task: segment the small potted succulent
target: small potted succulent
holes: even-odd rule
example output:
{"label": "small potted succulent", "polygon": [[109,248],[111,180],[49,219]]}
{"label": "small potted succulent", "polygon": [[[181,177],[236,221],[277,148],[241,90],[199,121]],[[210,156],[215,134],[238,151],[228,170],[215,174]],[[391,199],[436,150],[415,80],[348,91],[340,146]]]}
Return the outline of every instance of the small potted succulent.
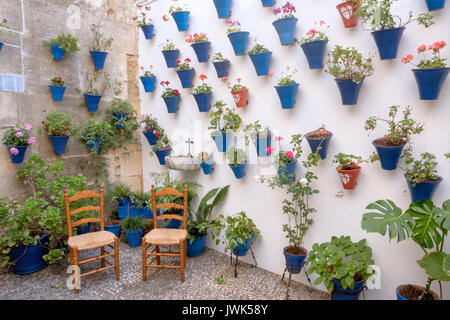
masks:
{"label": "small potted succulent", "polygon": [[367,162],[373,162],[377,160],[376,154],[372,154],[367,161],[360,156],[349,154],[339,153],[334,156],[333,164],[337,164],[336,170],[337,170],[342,184],[344,189],[348,190],[352,190],[356,187],[357,183],[357,179],[361,170],[360,164]]}
{"label": "small potted succulent", "polygon": [[286,67],[286,73],[283,72],[280,79],[277,82],[275,88],[280,100],[282,109],[293,109],[295,105],[296,101],[296,97],[299,85],[294,79],[292,79],[297,70],[295,69],[291,71],[290,67]]}
{"label": "small potted succulent", "polygon": [[143,130],[142,132],[148,141],[151,146],[156,145],[158,136],[156,135],[159,131],[160,133],[161,128],[158,123],[157,118],[152,117],[152,115],[143,115],[141,119],[141,124],[143,124]]}
{"label": "small potted succulent", "polygon": [[276,0],[261,0],[263,7],[267,7],[272,6],[275,4]]}
{"label": "small potted succulent", "polygon": [[72,119],[70,114],[66,114],[61,112],[54,111],[48,113],[45,120],[46,121],[42,121],[43,129],[47,134],[53,146],[54,153],[57,155],[64,154],[66,150],[67,143],[71,135],[76,133],[76,129],[73,129],[72,124]]}
{"label": "small potted succulent", "polygon": [[97,112],[99,105],[101,99],[107,90],[111,88],[110,77],[108,73],[104,73],[104,78],[99,87],[97,87],[98,81],[98,76],[96,72],[92,73],[88,72],[86,74],[86,81],[88,85],[85,94],[84,92],[85,101],[87,108],[88,112]]}
{"label": "small potted succulent", "polygon": [[103,69],[106,58],[108,54],[107,50],[111,47],[114,38],[106,38],[102,33],[103,25],[94,24],[91,26],[91,30],[94,35],[94,39],[91,45],[90,50],[90,54],[96,70]]}
{"label": "small potted succulent", "polygon": [[226,152],[230,146],[231,141],[234,133],[238,131],[242,123],[241,117],[233,111],[233,109],[229,108],[223,101],[219,100],[214,104],[212,109],[209,113],[210,125],[208,129],[212,129],[211,136],[215,141],[219,152]]}
{"label": "small potted succulent", "polygon": [[291,3],[288,0],[281,8],[277,8],[273,10],[273,12],[277,18],[272,24],[273,24],[277,32],[280,39],[282,45],[288,45],[294,43],[294,38],[296,26],[298,20],[293,13],[296,12],[295,6]]}
{"label": "small potted succulent", "polygon": [[199,63],[206,62],[208,62],[209,56],[209,52],[211,47],[211,43],[205,33],[194,33],[196,34],[191,34],[187,40],[186,38],[186,42],[190,43],[196,54]]}
{"label": "small potted succulent", "polygon": [[342,46],[336,45],[332,51],[328,53],[327,67],[324,71],[335,77],[336,82],[340,91],[343,105],[353,105],[357,104],[359,94],[365,78],[372,75],[374,68],[371,54],[368,58],[364,59],[361,53],[360,53],[353,47],[343,48]]}
{"label": "small potted succulent", "polygon": [[198,154],[198,158],[200,162],[201,167],[205,175],[208,175],[212,173],[214,169],[215,163],[212,153],[206,152],[201,152]]}
{"label": "small potted succulent", "polygon": [[165,159],[165,157],[170,155],[171,151],[170,141],[163,128],[159,127],[158,132],[155,132],[155,136],[157,137],[156,144],[152,146],[152,151],[151,155],[153,155],[153,152],[155,153],[161,165],[165,165],[166,164]]}
{"label": "small potted succulent", "polygon": [[321,158],[322,159],[326,159],[328,147],[330,141],[332,136],[333,136],[332,132],[326,130],[324,125],[323,127],[323,124],[320,128],[314,131],[305,134],[305,138],[306,138],[311,148],[312,152],[313,153],[318,152]]}
{"label": "small potted succulent", "polygon": [[139,247],[141,244],[141,242],[145,225],[145,221],[143,218],[139,217],[128,217],[122,220],[121,221],[121,227],[125,234],[127,239],[127,241],[130,247]]}
{"label": "small potted succulent", "polygon": [[207,79],[207,75],[203,74],[200,74],[199,78],[202,82],[202,84],[193,89],[193,95],[198,106],[199,112],[209,112],[211,106],[212,88],[203,80]]}
{"label": "small potted succulent", "polygon": [[[283,184],[288,184],[294,182],[296,179],[296,174],[295,174],[298,161],[302,153],[302,149],[301,144],[303,140],[303,136],[300,134],[294,134],[291,138],[292,150],[285,151],[282,147],[281,142],[284,138],[280,136],[275,137],[275,140],[278,142],[279,150],[275,158],[275,163],[277,167],[277,172],[279,180]],[[274,150],[274,148],[269,148],[268,150],[270,155]]]}
{"label": "small potted succulent", "polygon": [[78,45],[78,38],[74,37],[72,34],[68,33],[69,34],[61,34],[56,38],[51,39],[48,41],[43,41],[43,45],[51,48],[53,60],[57,61],[61,61],[66,53],[68,54],[70,53],[79,51],[80,49]]}
{"label": "small potted succulent", "polygon": [[219,19],[228,19],[231,14],[231,4],[232,0],[213,0]]}
{"label": "small potted succulent", "polygon": [[191,60],[187,57],[182,64],[180,60],[176,60],[176,71],[177,73],[183,88],[191,88],[193,85],[193,77],[195,70],[190,65]]}
{"label": "small potted succulent", "polygon": [[[154,26],[153,22],[151,18],[147,16],[147,12],[151,10],[151,7],[147,6],[143,7],[142,5],[136,5],[139,9],[138,16],[134,17],[133,20],[137,21],[138,27],[140,27],[143,32],[145,37],[147,40],[152,39],[154,35],[153,30],[154,32]],[[144,7],[145,11],[141,9]]]}
{"label": "small potted succulent", "polygon": [[163,92],[161,96],[163,98],[167,108],[169,114],[170,113],[176,113],[178,110],[179,105],[180,101],[180,93],[177,89],[173,89],[169,87],[170,82],[168,81],[161,81],[160,85],[162,86],[164,91]]}
{"label": "small potted succulent", "polygon": [[111,116],[111,124],[116,126],[116,128],[122,130],[128,128],[130,124],[134,129],[133,131],[137,129],[139,125],[137,120],[137,112],[133,106],[129,101],[118,98],[114,98],[111,102],[111,107],[108,111]]}
{"label": "small potted succulent", "polygon": [[[414,57],[410,54],[401,59],[403,63],[412,63],[417,68],[412,70],[416,80],[421,100],[434,100],[438,99],[440,91],[447,76],[450,70],[447,66],[447,58],[440,58],[440,50],[446,46],[446,41],[438,41],[427,47],[425,44],[418,47],[418,52],[423,54],[424,58],[416,65],[411,62]],[[426,52],[433,52],[430,59],[426,54]]]}
{"label": "small potted succulent", "polygon": [[356,13],[359,8],[361,7],[362,1],[363,0],[342,0],[342,2],[336,6],[337,9],[342,19],[345,28],[351,28],[356,26],[358,22],[358,18]]}
{"label": "small potted succulent", "polygon": [[171,14],[173,18],[176,23],[178,30],[179,31],[187,31],[188,27],[188,21],[190,12],[188,10],[186,5],[185,4],[184,8],[180,6],[171,5],[169,9],[169,14]]}
{"label": "small potted succulent", "polygon": [[445,4],[445,0],[426,0],[427,7],[429,11],[439,10],[443,8],[444,8]]}
{"label": "small potted succulent", "polygon": [[32,124],[27,124],[23,127],[16,124],[5,124],[0,129],[4,131],[2,139],[2,143],[6,146],[9,152],[10,156],[11,162],[15,164],[19,164],[23,162],[27,148],[32,145],[36,142],[36,138],[31,135]]}
{"label": "small potted succulent", "polygon": [[270,155],[268,151],[272,144],[272,134],[270,129],[267,125],[263,128],[258,119],[254,122],[246,125],[243,130],[245,137],[245,142],[247,147],[251,139],[255,146],[258,157],[266,157]]}
{"label": "small potted succulent", "polygon": [[153,65],[150,65],[150,69],[146,71],[144,67],[140,67],[140,70],[144,72],[142,76],[140,76],[140,79],[144,87],[145,92],[153,92],[156,86],[156,77],[152,70],[153,70]]}
{"label": "small potted succulent", "polygon": [[227,28],[226,33],[232,45],[235,55],[244,55],[246,50],[249,36],[249,32],[245,31],[241,31],[241,25],[238,20],[232,21],[234,20],[226,19]]}
{"label": "small potted succulent", "polygon": [[174,43],[173,40],[167,39],[165,43],[159,44],[162,49],[162,53],[165,59],[167,67],[170,68],[176,68],[177,66],[177,61],[179,57],[180,53],[179,49],[176,48]]}
{"label": "small potted succulent", "polygon": [[87,123],[86,122],[82,128],[82,133],[80,137],[80,140],[87,144],[89,149],[92,154],[97,154],[101,153],[101,149],[102,145],[108,145],[115,135],[114,130],[110,123],[106,121],[97,121],[92,118],[90,118]]}
{"label": "small potted succulent", "polygon": [[54,77],[49,81],[51,81],[51,85],[49,85],[49,86],[53,101],[62,101],[65,92],[67,87],[63,85],[65,84],[65,83],[62,77]]}
{"label": "small potted succulent", "polygon": [[224,57],[223,56],[221,52],[219,52],[213,55],[212,61],[217,73],[217,76],[220,78],[227,77],[229,72],[230,62],[229,60]]}
{"label": "small potted succulent", "polygon": [[245,151],[234,146],[233,145],[226,153],[226,155],[229,165],[237,179],[241,179],[245,177],[245,173],[246,165],[247,164]]}
{"label": "small potted succulent", "polygon": [[[319,23],[315,22],[316,27],[310,30],[306,33],[306,37],[303,37],[298,43],[302,49],[307,59],[310,69],[323,69],[325,51],[329,39],[328,39],[322,27],[327,24],[321,19]],[[329,28],[328,24],[326,27]]]}
{"label": "small potted succulent", "polygon": [[[8,24],[8,20],[5,18],[1,19],[0,20],[0,37],[1,37],[5,34],[9,34],[7,35],[11,36],[11,31],[6,31],[3,29],[9,30],[10,28]],[[2,49],[4,43],[0,41],[0,53]]]}
{"label": "small potted succulent", "polygon": [[232,85],[231,82],[229,82],[227,77],[221,78],[221,80],[228,85],[227,86],[230,90],[235,102],[237,107],[239,108],[243,108],[248,105],[248,95],[249,89],[245,86],[241,84],[241,78],[236,79],[237,83]]}
{"label": "small potted succulent", "polygon": [[403,112],[402,120],[396,121],[396,117],[400,110],[400,105],[394,105],[389,107],[388,119],[381,118],[373,116],[366,120],[364,127],[366,131],[372,131],[376,128],[379,121],[386,123],[388,127],[388,133],[383,137],[372,141],[372,143],[376,149],[381,163],[381,167],[385,170],[394,170],[397,168],[397,164],[403,151],[404,155],[410,151],[411,147],[410,144],[407,149],[403,150],[405,145],[410,143],[411,136],[415,134],[420,134],[423,130],[423,124],[419,123],[415,120],[411,118],[411,108],[409,105]]}
{"label": "small potted succulent", "polygon": [[258,76],[268,75],[269,73],[269,68],[272,52],[271,52],[263,45],[261,45],[257,43],[257,39],[255,37],[255,44],[253,48],[249,51],[248,50],[248,54],[255,68],[256,72]]}

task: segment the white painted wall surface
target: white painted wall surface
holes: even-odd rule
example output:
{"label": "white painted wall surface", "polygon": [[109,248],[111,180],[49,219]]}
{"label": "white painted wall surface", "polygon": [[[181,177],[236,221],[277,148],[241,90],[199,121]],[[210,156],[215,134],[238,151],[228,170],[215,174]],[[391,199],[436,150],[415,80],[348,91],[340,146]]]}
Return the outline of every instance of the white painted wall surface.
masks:
{"label": "white painted wall surface", "polygon": [[[376,53],[374,75],[366,79],[356,106],[342,106],[338,89],[332,76],[324,72],[309,69],[305,56],[299,46],[281,46],[273,25],[272,7],[264,8],[259,0],[234,0],[232,6],[232,18],[240,21],[243,31],[250,31],[249,50],[255,37],[273,52],[271,68],[276,74],[272,77],[257,77],[249,56],[235,56],[226,32],[225,20],[219,20],[212,0],[189,0],[190,13],[189,32],[178,32],[174,21],[163,22],[162,16],[168,13],[170,1],[158,1],[152,5],[151,17],[156,21],[154,40],[146,40],[140,33],[140,66],[154,65],[158,81],[167,80],[182,93],[180,109],[176,114],[168,114],[158,85],[155,93],[145,93],[141,85],[142,113],[155,115],[180,150],[186,152],[185,140],[188,135],[195,139],[195,154],[202,150],[217,151],[214,142],[209,138],[207,113],[199,113],[190,89],[183,89],[174,69],[167,69],[159,44],[169,38],[174,40],[181,53],[180,58],[191,57],[197,78],[202,72],[208,75],[207,83],[213,87],[213,101],[224,100],[229,106],[234,106],[233,98],[224,84],[218,79],[212,63],[198,63],[193,49],[184,41],[190,33],[206,32],[212,43],[211,57],[218,50],[231,60],[230,79],[241,77],[250,90],[249,105],[237,111],[246,123],[258,120],[274,128],[275,134],[284,136],[286,141],[293,133],[306,133],[324,124],[334,134],[329,147],[328,156],[315,171],[320,179],[314,184],[321,192],[311,202],[318,211],[314,218],[314,224],[305,239],[304,246],[309,249],[316,242],[330,241],[331,236],[349,235],[355,241],[365,238],[373,249],[374,260],[381,269],[381,289],[368,291],[368,299],[395,299],[395,286],[405,283],[425,285],[426,274],[415,262],[423,256],[418,246],[410,240],[397,244],[377,234],[368,234],[360,228],[362,214],[369,203],[381,199],[392,199],[405,210],[410,204],[410,196],[402,170],[390,171],[382,170],[379,163],[364,164],[355,191],[344,191],[332,162],[333,156],[339,152],[358,154],[366,158],[374,149],[371,140],[383,136],[386,128],[381,126],[369,137],[363,127],[368,116],[386,116],[389,104],[412,105],[414,118],[425,123],[425,132],[413,138],[415,155],[427,151],[437,154],[439,173],[444,179],[433,197],[438,206],[450,196],[450,167],[443,154],[450,151],[450,79],[444,85],[438,101],[420,101],[410,65],[401,64],[400,59],[408,53],[415,55],[417,46],[443,40],[450,44],[450,5],[434,13],[436,24],[427,30],[414,23],[408,25],[401,41],[397,60],[380,61],[373,37],[359,26],[354,29],[345,29],[336,8],[339,1],[292,1],[297,8],[298,21],[296,34],[299,38],[314,26],[314,21],[324,20],[330,25],[328,51],[336,44],[355,47],[366,56],[370,52]],[[282,192],[257,183],[253,177],[260,174],[260,166],[254,163],[248,167],[246,179],[237,180],[226,164],[217,165],[214,174],[206,177],[202,171],[186,175],[187,179],[196,180],[204,186],[201,195],[214,187],[230,184],[231,188],[226,203],[216,212],[230,215],[244,209],[262,231],[263,240],[253,246],[259,267],[281,274],[285,264],[282,248],[288,244],[281,226],[288,220],[281,210]],[[299,70],[295,77],[300,84],[296,106],[293,110],[282,110],[273,85],[287,65]],[[142,140],[145,191],[151,189],[152,180],[147,173],[167,169],[159,165],[157,158],[148,156],[150,148],[144,136]],[[395,11],[405,18],[411,8],[415,14],[427,11],[425,0],[401,0]],[[450,283],[444,285],[444,298],[450,298]],[[208,237],[208,247],[223,251],[212,242]],[[255,149],[251,145],[248,155],[255,160]],[[450,57],[450,49],[448,45],[443,51],[444,57]],[[303,273],[293,279],[307,283]],[[311,150],[305,141],[303,158]],[[450,244],[447,240],[446,251],[450,252]],[[438,285],[434,282],[433,289],[438,292]],[[251,255],[243,259],[251,263]],[[301,176],[302,172],[298,167],[296,175]],[[221,154],[216,154],[216,159],[220,160]],[[343,198],[336,196],[343,191]],[[285,2],[277,1],[280,6]]]}

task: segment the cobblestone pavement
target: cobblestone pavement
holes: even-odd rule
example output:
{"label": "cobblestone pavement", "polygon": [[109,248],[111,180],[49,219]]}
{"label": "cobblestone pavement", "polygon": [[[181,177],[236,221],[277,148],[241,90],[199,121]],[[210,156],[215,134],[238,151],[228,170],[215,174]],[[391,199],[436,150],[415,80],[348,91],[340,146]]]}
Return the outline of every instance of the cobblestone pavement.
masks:
{"label": "cobblestone pavement", "polygon": [[[68,265],[64,263],[53,264],[36,273],[24,276],[15,275],[11,272],[4,271],[0,272],[0,299],[17,299],[21,300],[40,299],[61,299],[65,300],[80,299],[148,299],[165,300],[244,299],[256,300],[261,299],[277,300],[285,298],[286,286],[278,275],[262,269],[253,267],[245,263],[240,263],[238,277],[234,279],[234,267],[230,265],[229,256],[223,254],[207,248],[202,256],[192,259],[188,257],[185,273],[185,282],[180,284],[179,275],[179,269],[149,270],[146,283],[142,281],[141,264],[141,248],[132,248],[124,243],[120,243],[120,281],[115,281],[114,270],[108,271],[82,278],[80,294],[76,295],[66,287],[66,282],[69,275],[65,272]],[[292,282],[290,292],[290,300],[299,299],[303,300],[330,299],[328,294],[297,283]],[[99,261],[86,264],[82,267],[82,272],[98,267]],[[226,278],[226,284],[218,284],[216,279],[222,275]],[[80,258],[87,257],[88,252],[82,252]],[[162,258],[162,262],[175,258]]]}

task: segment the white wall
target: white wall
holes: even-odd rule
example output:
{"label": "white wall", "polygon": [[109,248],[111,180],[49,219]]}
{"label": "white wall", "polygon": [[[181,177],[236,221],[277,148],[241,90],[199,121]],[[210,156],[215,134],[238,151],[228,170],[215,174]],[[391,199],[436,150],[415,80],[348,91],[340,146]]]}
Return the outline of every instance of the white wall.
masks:
{"label": "white wall", "polygon": [[[168,114],[159,88],[153,93],[144,93],[141,85],[142,113],[155,115],[174,141],[183,141],[189,135],[195,139],[196,154],[202,150],[217,151],[214,142],[209,138],[207,113],[199,113],[190,89],[182,89],[174,69],[167,69],[159,45],[168,38],[173,39],[181,52],[181,58],[190,57],[198,75],[203,72],[209,76],[207,83],[213,87],[213,102],[220,99],[234,107],[234,101],[226,86],[218,79],[212,63],[198,63],[192,48],[184,41],[190,33],[206,32],[212,43],[211,57],[218,50],[231,60],[230,79],[241,77],[250,90],[249,105],[237,111],[247,124],[257,120],[274,128],[276,133],[288,139],[293,133],[307,133],[323,124],[334,133],[328,152],[328,158],[315,170],[319,178],[315,185],[321,192],[311,203],[318,211],[314,218],[314,224],[305,239],[304,246],[309,249],[313,243],[328,241],[332,235],[350,235],[354,241],[366,238],[373,249],[375,262],[381,269],[381,289],[368,292],[369,299],[395,299],[395,286],[405,283],[425,285],[426,274],[415,262],[423,256],[421,251],[411,240],[398,244],[376,234],[368,234],[360,228],[362,214],[369,203],[381,199],[391,199],[404,209],[410,204],[410,196],[402,171],[383,171],[379,163],[364,164],[355,191],[344,191],[332,162],[333,155],[339,152],[358,154],[367,157],[374,149],[370,141],[385,134],[385,127],[381,126],[369,138],[363,127],[365,120],[371,115],[386,116],[388,106],[393,104],[412,105],[414,118],[426,124],[424,133],[413,138],[415,155],[427,151],[437,154],[439,173],[444,179],[434,196],[435,203],[440,204],[450,196],[450,167],[443,154],[450,151],[449,121],[450,117],[450,79],[445,83],[438,101],[419,101],[417,87],[410,66],[401,64],[400,59],[408,53],[415,55],[417,46],[440,40],[450,43],[450,5],[435,13],[436,24],[427,30],[410,23],[404,33],[396,60],[381,61],[371,34],[360,27],[346,30],[335,7],[340,1],[292,1],[297,8],[298,21],[296,35],[299,39],[314,25],[314,21],[324,20],[330,25],[328,50],[335,45],[354,46],[365,55],[369,52],[376,53],[374,75],[365,80],[357,106],[342,106],[338,89],[332,76],[318,70],[310,70],[300,46],[282,47],[272,23],[274,19],[270,8],[263,8],[259,0],[232,1],[232,18],[239,20],[245,31],[250,31],[249,50],[255,37],[273,52],[271,68],[276,74],[272,77],[257,77],[249,56],[235,56],[225,31],[225,21],[218,19],[213,1],[201,0],[189,0],[190,13],[189,32],[178,32],[174,21],[163,22],[162,16],[168,13],[169,1],[158,1],[152,5],[152,17],[156,22],[154,39],[146,41],[141,32],[140,39],[140,66],[154,65],[158,80],[169,80],[172,86],[182,91],[181,107],[177,114]],[[281,226],[287,220],[281,211],[282,192],[257,183],[253,177],[261,173],[258,164],[249,165],[245,179],[237,181],[227,164],[220,164],[211,176],[205,176],[201,171],[187,175],[187,179],[196,180],[203,185],[202,195],[213,187],[231,184],[227,201],[218,213],[232,214],[244,209],[262,231],[263,241],[253,246],[259,267],[281,274],[285,263],[282,249],[287,243]],[[273,85],[287,65],[300,70],[295,77],[300,84],[296,107],[292,110],[282,110]],[[152,182],[148,172],[168,170],[158,164],[157,158],[148,156],[150,148],[146,140],[142,139],[145,190],[149,190]],[[396,11],[406,18],[410,7],[415,13],[426,12],[425,0],[402,0]],[[450,298],[450,283],[444,285],[444,298]],[[303,158],[311,150],[305,140]],[[303,273],[294,279],[307,283]],[[255,149],[251,146],[249,155],[255,158]],[[450,58],[448,46],[442,54]],[[215,244],[209,239],[208,246],[215,249]],[[181,142],[180,149],[185,150],[185,144]],[[447,241],[446,249],[450,252],[450,245]],[[244,260],[251,262],[250,254]],[[302,173],[299,168],[296,172],[300,177]],[[439,290],[436,282],[432,289]]]}

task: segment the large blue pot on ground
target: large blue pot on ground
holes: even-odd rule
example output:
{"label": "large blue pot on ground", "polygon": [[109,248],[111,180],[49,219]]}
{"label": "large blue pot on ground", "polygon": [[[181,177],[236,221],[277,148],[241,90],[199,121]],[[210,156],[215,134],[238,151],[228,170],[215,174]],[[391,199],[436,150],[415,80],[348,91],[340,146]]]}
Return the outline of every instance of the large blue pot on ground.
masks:
{"label": "large blue pot on ground", "polygon": [[176,71],[177,73],[183,88],[191,88],[192,86],[194,71],[194,69],[190,69],[188,70],[178,70]]}
{"label": "large blue pot on ground", "polygon": [[120,206],[130,206],[132,203],[131,199],[128,197],[123,198],[117,199],[119,207]]}
{"label": "large blue pot on ground", "polygon": [[154,130],[150,130],[152,131],[143,132],[144,135],[148,141],[150,145],[156,145],[157,143],[157,138],[154,132]]}
{"label": "large blue pot on ground", "polygon": [[[132,217],[139,217],[148,219],[152,219],[153,217],[153,213],[151,207],[145,206],[139,208],[131,204],[127,204],[125,205],[121,205],[117,206],[118,212],[118,218],[123,219],[123,218]],[[158,210],[158,217],[161,213],[160,210],[159,212]]]}
{"label": "large blue pot on ground", "polygon": [[399,45],[403,33],[406,27],[397,27],[399,28],[394,28],[376,31],[371,32],[372,36],[373,36],[377,46],[381,60],[390,59],[396,59]]}
{"label": "large blue pot on ground", "polygon": [[9,155],[10,154],[10,158],[11,162],[15,164],[19,164],[23,162],[27,148],[27,146],[18,146],[14,147],[20,152],[16,155],[11,154],[9,150],[10,150],[10,147],[7,146],[8,150]]}
{"label": "large blue pot on ground", "polygon": [[325,52],[328,41],[326,40],[316,40],[301,44],[301,47],[307,59],[310,69],[321,69],[323,68]]}
{"label": "large blue pot on ground", "polygon": [[327,131],[330,135],[324,138],[312,138],[308,137],[308,134],[313,133],[311,132],[305,135],[305,137],[307,140],[310,146],[312,153],[315,153],[319,147],[320,145],[321,149],[318,152],[322,160],[326,159],[328,146],[331,139],[333,135],[331,132]]}
{"label": "large blue pot on ground", "polygon": [[279,19],[277,20],[272,23],[274,26],[279,36],[282,45],[287,45],[292,44],[294,43],[294,39],[296,26],[298,19],[294,17],[289,17],[291,18],[287,18]]}
{"label": "large blue pot on ground", "polygon": [[94,64],[94,68],[97,70],[103,69],[104,67],[105,61],[108,54],[107,52],[95,51],[90,51],[91,57]]}
{"label": "large blue pot on ground", "polygon": [[294,161],[289,163],[281,164],[280,163],[277,171],[278,175],[283,184],[288,184],[294,181],[295,179],[295,173],[297,164],[297,160]]}
{"label": "large blue pot on ground", "polygon": [[307,256],[307,250],[301,247],[300,246],[300,250],[303,252],[300,254],[296,254],[288,252],[288,250],[293,247],[286,246],[288,247],[284,247],[283,252],[285,257],[287,270],[293,274],[299,274],[301,270]]}
{"label": "large blue pot on ground", "polygon": [[[396,289],[396,294],[397,300],[411,300],[403,296],[402,295],[400,292],[405,286],[411,286],[418,291],[424,291],[425,289],[424,287],[416,285],[408,284],[402,284],[404,285],[399,285]],[[428,293],[432,295],[434,300],[439,300],[439,296],[434,292],[431,290],[429,290]]]}
{"label": "large blue pot on ground", "polygon": [[237,179],[241,179],[245,177],[246,162],[244,163],[236,166],[232,165],[229,165],[233,172],[236,178]]}
{"label": "large blue pot on ground", "polygon": [[128,113],[122,113],[114,112],[113,115],[115,117],[116,123],[116,127],[119,129],[124,129],[125,125],[125,123],[128,119]]}
{"label": "large blue pot on ground", "polygon": [[66,88],[65,86],[57,86],[49,85],[53,101],[62,101]]}
{"label": "large blue pot on ground", "polygon": [[63,58],[65,54],[65,49],[61,48],[60,48],[58,44],[53,44],[51,47],[53,60],[58,61],[59,61],[63,60]]}
{"label": "large blue pot on ground", "polygon": [[226,152],[231,145],[232,137],[232,133],[221,133],[223,134],[216,135],[214,138],[216,144],[219,152]]}
{"label": "large blue pot on ground", "polygon": [[178,110],[179,105],[180,101],[180,95],[177,96],[165,97],[163,99],[166,105],[169,114],[170,113],[176,113]]}
{"label": "large blue pot on ground", "polygon": [[284,86],[275,86],[275,88],[279,97],[281,103],[282,109],[290,109],[294,108],[296,99],[295,101],[299,85],[298,83],[294,82],[293,84]]}
{"label": "large blue pot on ground", "polygon": [[162,53],[165,59],[167,67],[170,68],[176,68],[177,66],[177,65],[176,61],[178,60],[180,52],[178,49],[174,49],[176,50],[163,50]]}
{"label": "large blue pot on ground", "polygon": [[199,257],[203,252],[205,248],[205,244],[207,236],[208,235],[204,235],[204,236],[197,238],[195,238],[192,244],[188,238],[187,243],[187,255],[191,258]]}
{"label": "large blue pot on ground", "polygon": [[166,164],[165,159],[165,157],[170,155],[171,151],[171,149],[170,147],[162,150],[159,150],[155,151],[156,154],[158,158],[159,162],[161,165],[165,165]]}
{"label": "large blue pot on ground", "polygon": [[143,32],[146,39],[149,40],[153,38],[154,25],[152,24],[149,25],[141,26],[141,28]]}
{"label": "large blue pot on ground", "polygon": [[358,83],[355,82],[351,79],[335,79],[341,95],[341,100],[343,105],[353,105],[357,104],[359,93],[363,84],[364,79],[363,79]]}
{"label": "large blue pot on ground", "polygon": [[[443,179],[439,176],[439,180],[433,181],[426,181],[421,183],[417,183],[414,187],[412,186],[413,182],[408,180],[407,181],[411,196],[411,201],[414,202],[420,200],[432,200],[433,195],[438,186]],[[406,179],[406,174],[405,177]]]}
{"label": "large blue pot on ground", "polygon": [[222,61],[219,61],[213,62],[213,64],[216,70],[218,78],[228,77],[228,72],[230,65],[230,61],[226,60]]}
{"label": "large blue pot on ground", "polygon": [[155,88],[156,77],[145,77],[141,76],[140,78],[144,88],[145,92],[153,92]]}
{"label": "large blue pot on ground", "polygon": [[89,233],[91,228],[91,223],[86,223],[88,224],[85,224],[77,226],[77,234],[80,235]]}
{"label": "large blue pot on ground", "polygon": [[206,62],[208,62],[209,56],[209,52],[211,47],[211,43],[209,42],[201,42],[199,43],[192,43],[192,45],[191,45],[195,52],[199,63]]}
{"label": "large blue pot on ground", "polygon": [[84,95],[87,108],[89,112],[97,112],[100,101],[102,97],[102,95],[97,95],[85,93]]}
{"label": "large blue pot on ground", "polygon": [[218,17],[218,18],[223,19],[229,18],[231,11],[230,6],[231,8],[231,0],[213,0],[217,11]]}
{"label": "large blue pot on ground", "polygon": [[254,234],[251,234],[251,236],[248,240],[247,238],[243,244],[242,244],[238,242],[235,248],[236,249],[233,249],[232,253],[237,256],[245,256],[247,253],[249,249],[253,238],[254,238]]}
{"label": "large blue pot on ground", "polygon": [[211,101],[212,93],[202,93],[200,94],[193,94],[193,95],[198,106],[199,112],[209,112],[211,104]]}
{"label": "large blue pot on ground", "polygon": [[100,150],[101,145],[102,141],[103,138],[96,138],[90,143],[88,143],[88,147],[91,152],[94,151],[96,153],[98,153]]}
{"label": "large blue pot on ground", "polygon": [[201,163],[201,167],[205,175],[208,175],[212,173],[214,168],[215,162],[212,158],[211,160],[204,162]]}
{"label": "large blue pot on ground", "polygon": [[179,12],[174,12],[173,11],[172,16],[177,26],[179,32],[180,31],[187,31],[188,27],[188,21],[190,12],[188,11],[177,11]]}
{"label": "large blue pot on ground", "polygon": [[48,136],[53,146],[54,154],[58,155],[60,154],[64,154],[66,150],[67,143],[69,139],[70,136]]}
{"label": "large blue pot on ground", "polygon": [[419,69],[412,69],[417,83],[421,101],[422,100],[434,100],[438,99],[441,89],[446,78],[450,70],[450,68],[441,68]]}
{"label": "large blue pot on ground", "polygon": [[270,60],[271,58],[272,52],[267,52],[258,53],[250,55],[249,55],[254,66],[257,74],[259,76],[268,75],[269,71]]}
{"label": "large blue pot on ground", "polygon": [[275,0],[261,0],[263,7],[273,6],[275,4]]}
{"label": "large blue pot on ground", "polygon": [[382,145],[376,142],[379,142],[379,139],[372,141],[372,143],[375,147],[378,154],[380,160],[381,166],[384,170],[395,170],[400,157],[404,147],[404,145],[396,146],[390,146]]}
{"label": "large blue pot on ground", "polygon": [[339,280],[332,279],[333,285],[334,283],[334,288],[332,292],[331,293],[331,299],[334,300],[359,300],[359,296],[366,282],[365,280],[357,282],[354,283],[354,288],[352,289],[348,287],[344,290]]}
{"label": "large blue pot on ground", "polygon": [[431,11],[438,10],[444,8],[445,4],[445,0],[426,0],[427,7],[429,11]]}
{"label": "large blue pot on ground", "polygon": [[116,225],[107,226],[107,225],[104,226],[104,230],[113,233],[116,237],[120,237],[120,232],[121,228],[120,224],[116,224]]}
{"label": "large blue pot on ground", "polygon": [[228,34],[228,37],[232,45],[235,55],[244,55],[246,51],[249,36],[249,32],[243,31],[239,31],[237,32],[233,32]]}
{"label": "large blue pot on ground", "polygon": [[125,230],[125,234],[127,239],[127,241],[130,247],[139,247],[141,244],[142,236],[144,229],[142,228],[143,229],[133,230]]}
{"label": "large blue pot on ground", "polygon": [[49,235],[43,235],[38,239],[38,243],[35,245],[31,244],[26,246],[20,246],[11,248],[9,255],[10,259],[10,262],[14,262],[13,269],[13,273],[20,275],[25,275],[33,273],[44,269],[47,265],[46,261],[42,257],[49,252],[47,246],[49,239]]}
{"label": "large blue pot on ground", "polygon": [[256,136],[255,139],[255,145],[258,157],[265,157],[269,156],[269,154],[267,150],[268,147],[271,147],[272,136],[270,135],[269,135],[265,137],[260,137]]}
{"label": "large blue pot on ground", "polygon": [[132,209],[133,207],[131,203],[127,204],[120,204],[117,206],[118,212],[118,218],[121,219],[129,217],[131,217],[134,212]]}

